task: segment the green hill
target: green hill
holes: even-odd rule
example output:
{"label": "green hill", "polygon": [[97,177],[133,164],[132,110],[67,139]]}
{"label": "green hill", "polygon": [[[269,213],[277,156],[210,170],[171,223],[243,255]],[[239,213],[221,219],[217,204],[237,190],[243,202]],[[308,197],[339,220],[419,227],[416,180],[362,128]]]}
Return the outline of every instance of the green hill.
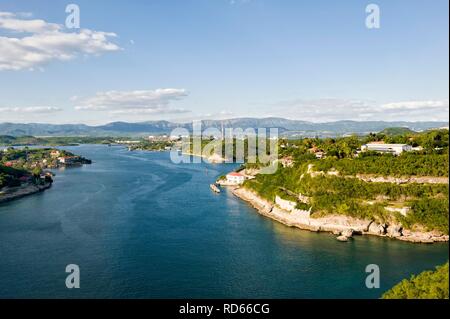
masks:
{"label": "green hill", "polygon": [[449,262],[445,264],[437,267],[435,271],[425,271],[416,276],[412,276],[408,281],[407,278],[382,295],[382,299],[449,299]]}
{"label": "green hill", "polygon": [[390,136],[404,135],[406,134],[411,135],[409,134],[414,134],[418,133],[406,127],[392,127],[390,128],[386,128],[380,132],[379,133]]}

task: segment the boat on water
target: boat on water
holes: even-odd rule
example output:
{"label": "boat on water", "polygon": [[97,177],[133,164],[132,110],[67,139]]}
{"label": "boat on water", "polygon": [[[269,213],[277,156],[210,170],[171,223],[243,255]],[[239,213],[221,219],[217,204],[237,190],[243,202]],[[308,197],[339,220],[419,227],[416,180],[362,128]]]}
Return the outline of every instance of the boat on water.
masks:
{"label": "boat on water", "polygon": [[219,188],[218,188],[216,184],[210,184],[210,186],[211,190],[215,192],[215,193],[219,193],[221,192]]}

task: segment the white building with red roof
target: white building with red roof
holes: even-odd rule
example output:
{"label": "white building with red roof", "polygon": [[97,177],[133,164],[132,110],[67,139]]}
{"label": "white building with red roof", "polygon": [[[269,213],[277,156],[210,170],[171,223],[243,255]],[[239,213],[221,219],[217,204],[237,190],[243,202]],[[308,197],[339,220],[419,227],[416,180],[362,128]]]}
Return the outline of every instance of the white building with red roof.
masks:
{"label": "white building with red roof", "polygon": [[236,172],[231,172],[226,175],[226,178],[228,183],[237,185],[241,184],[245,181],[245,177],[243,174]]}

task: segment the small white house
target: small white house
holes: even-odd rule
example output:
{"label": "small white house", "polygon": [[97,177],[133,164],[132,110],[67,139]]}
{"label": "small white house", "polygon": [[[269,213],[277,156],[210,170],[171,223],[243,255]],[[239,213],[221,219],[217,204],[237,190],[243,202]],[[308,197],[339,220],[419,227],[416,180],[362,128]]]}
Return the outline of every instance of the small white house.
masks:
{"label": "small white house", "polygon": [[245,176],[242,174],[236,172],[232,172],[226,175],[227,182],[231,184],[235,184],[237,185],[242,184],[245,180]]}
{"label": "small white house", "polygon": [[403,152],[412,150],[412,146],[405,144],[395,144],[373,143],[367,143],[369,144],[362,145],[361,148],[362,151],[374,151],[384,153],[390,153],[395,155],[399,155]]}

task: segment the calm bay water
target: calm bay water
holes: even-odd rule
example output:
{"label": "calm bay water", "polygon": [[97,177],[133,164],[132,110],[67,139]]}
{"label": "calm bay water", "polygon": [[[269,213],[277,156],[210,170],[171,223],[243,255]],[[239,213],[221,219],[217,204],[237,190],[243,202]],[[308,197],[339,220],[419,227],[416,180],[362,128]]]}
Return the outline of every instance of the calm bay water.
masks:
{"label": "calm bay water", "polygon": [[[57,171],[53,189],[0,206],[0,297],[63,298],[93,297],[120,298],[200,298],[204,297],[281,298],[377,298],[387,289],[402,279],[448,261],[448,244],[420,245],[367,236],[357,237],[349,243],[339,243],[332,235],[313,233],[290,228],[258,215],[255,210],[226,191],[219,194],[212,193],[208,186],[218,176],[232,169],[234,165],[188,164],[172,164],[168,153],[128,152],[122,148],[93,145],[64,148],[94,160],[94,165]],[[381,289],[367,289],[365,285],[365,267],[369,264],[379,264],[381,272]],[[78,264],[81,271],[81,288],[68,290],[65,286],[65,267],[69,264]]]}

